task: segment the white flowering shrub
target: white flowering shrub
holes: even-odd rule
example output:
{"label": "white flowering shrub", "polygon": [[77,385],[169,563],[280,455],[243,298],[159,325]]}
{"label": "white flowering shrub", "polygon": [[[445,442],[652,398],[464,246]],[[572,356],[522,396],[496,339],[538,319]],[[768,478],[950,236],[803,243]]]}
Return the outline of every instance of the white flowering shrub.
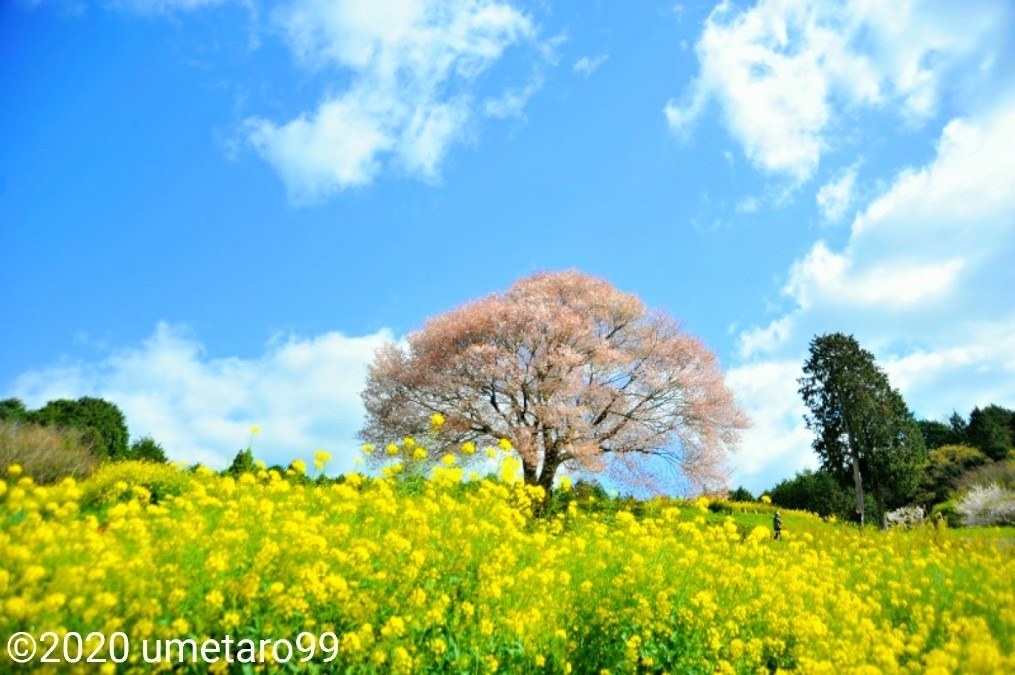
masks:
{"label": "white flowering shrub", "polygon": [[961,500],[956,507],[964,525],[971,526],[1015,525],[1015,490],[1002,487],[995,483],[990,484],[973,486]]}
{"label": "white flowering shrub", "polygon": [[886,519],[889,526],[903,526],[909,528],[923,523],[925,516],[924,510],[920,505],[902,507],[886,514]]}

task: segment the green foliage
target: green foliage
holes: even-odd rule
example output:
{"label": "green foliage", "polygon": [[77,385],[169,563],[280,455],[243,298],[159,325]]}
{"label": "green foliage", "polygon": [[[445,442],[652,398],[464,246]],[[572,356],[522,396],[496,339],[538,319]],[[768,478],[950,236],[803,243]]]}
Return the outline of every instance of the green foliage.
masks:
{"label": "green foliage", "polygon": [[225,473],[233,476],[238,476],[244,473],[253,473],[258,470],[255,464],[255,460],[251,448],[240,449],[234,458],[230,466],[226,469]]}
{"label": "green foliage", "polygon": [[948,499],[952,492],[957,488],[960,477],[969,470],[988,461],[985,455],[975,448],[964,445],[945,445],[930,451],[921,471],[915,496],[917,502],[928,507]]}
{"label": "green foliage", "polygon": [[71,429],[56,429],[26,422],[0,421],[0,470],[11,464],[19,464],[27,474],[40,484],[53,483],[68,476],[80,479],[89,475],[98,464],[98,460],[79,431]]}
{"label": "green foliage", "polygon": [[16,398],[9,398],[0,401],[0,421],[9,421],[16,422],[27,421],[29,417],[29,412],[22,401]]}
{"label": "green foliage", "polygon": [[738,502],[751,502],[755,501],[755,497],[745,488],[741,486],[730,492],[727,498],[729,501]]}
{"label": "green foliage", "polygon": [[936,505],[930,510],[930,522],[935,522],[938,518],[938,513],[944,519],[948,526],[954,528],[962,526],[962,518],[957,509],[957,504],[953,501],[949,500]]}
{"label": "green foliage", "polygon": [[133,460],[153,462],[165,464],[168,461],[163,448],[149,434],[131,444],[129,452],[129,458]]}
{"label": "green foliage", "polygon": [[[552,492],[546,507],[546,514],[556,514],[566,512],[569,505],[574,502],[580,505],[592,506],[596,501],[605,502],[610,500],[608,493],[597,481],[587,481],[579,480],[568,490],[557,489]],[[497,480],[496,476],[492,474],[487,477],[487,480]]]}
{"label": "green foliage", "polygon": [[925,446],[929,451],[946,445],[962,445],[967,444],[966,433],[966,424],[963,418],[955,411],[949,419],[948,425],[940,421],[920,420],[918,424],[924,439]]}
{"label": "green foliage", "polygon": [[784,508],[812,512],[824,517],[834,515],[842,519],[850,519],[854,513],[855,505],[852,489],[846,487],[830,472],[821,469],[817,471],[805,470],[796,474],[793,478],[782,481],[767,493],[774,504]]}
{"label": "green foliage", "polygon": [[876,363],[874,357],[851,336],[835,333],[814,338],[810,345],[810,355],[804,366],[799,391],[809,412],[805,417],[808,427],[817,433],[813,445],[823,467],[844,484],[854,484],[856,508],[863,508],[863,487],[866,482],[874,496],[881,527],[888,510],[906,503],[915,489],[919,468],[925,456],[922,433],[899,392],[891,387],[887,376]]}
{"label": "green foliage", "polygon": [[975,407],[971,414],[967,430],[968,443],[979,449],[988,457],[993,460],[1003,460],[1015,445],[1015,412],[997,405],[992,404],[984,408]]}
{"label": "green foliage", "polygon": [[967,491],[973,487],[994,484],[1007,489],[1015,489],[1015,458],[996,462],[989,462],[966,471],[957,481],[957,491],[962,492]]}
{"label": "green foliage", "polygon": [[119,460],[127,458],[129,435],[123,414],[116,405],[100,398],[83,397],[76,400],[60,399],[48,402],[43,408],[29,413],[29,419],[44,426],[73,428],[83,431],[90,428],[95,430],[100,444],[93,449],[99,457]]}

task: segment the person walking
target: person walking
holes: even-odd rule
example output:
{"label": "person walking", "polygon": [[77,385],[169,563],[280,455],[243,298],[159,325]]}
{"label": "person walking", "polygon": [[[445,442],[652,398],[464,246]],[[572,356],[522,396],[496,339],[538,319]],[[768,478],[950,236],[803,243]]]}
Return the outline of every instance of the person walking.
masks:
{"label": "person walking", "polygon": [[776,511],[773,518],[774,539],[777,540],[781,538],[782,520],[779,512]]}

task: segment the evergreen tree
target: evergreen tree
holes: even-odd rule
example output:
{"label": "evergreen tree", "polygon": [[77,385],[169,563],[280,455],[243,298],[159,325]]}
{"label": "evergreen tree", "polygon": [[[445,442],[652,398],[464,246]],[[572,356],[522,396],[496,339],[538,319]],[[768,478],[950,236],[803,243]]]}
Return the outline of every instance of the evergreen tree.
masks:
{"label": "evergreen tree", "polygon": [[873,494],[880,526],[885,527],[885,514],[890,508],[906,503],[915,488],[918,472],[926,454],[920,429],[899,392],[891,387],[887,375],[878,367],[872,354],[862,348],[852,336],[836,333],[814,338],[810,345],[810,356],[804,366],[799,390],[810,413],[804,416],[808,427],[817,433],[813,445],[824,467],[846,485],[852,480],[856,507],[862,518],[865,512],[864,499],[865,482]]}
{"label": "evergreen tree", "polygon": [[253,473],[257,471],[257,467],[255,461],[252,451],[249,447],[238,451],[230,466],[225,473],[234,476],[238,476],[244,473]]}
{"label": "evergreen tree", "polygon": [[972,411],[967,429],[967,436],[969,444],[977,448],[992,460],[1001,460],[1005,458],[1015,445],[1013,434],[1015,427],[1015,411],[993,404],[981,409],[977,407]]}
{"label": "evergreen tree", "polygon": [[948,445],[962,445],[966,443],[966,429],[964,420],[958,413],[954,413],[947,424],[939,421],[921,420],[918,423],[924,439],[924,445],[928,451]]}

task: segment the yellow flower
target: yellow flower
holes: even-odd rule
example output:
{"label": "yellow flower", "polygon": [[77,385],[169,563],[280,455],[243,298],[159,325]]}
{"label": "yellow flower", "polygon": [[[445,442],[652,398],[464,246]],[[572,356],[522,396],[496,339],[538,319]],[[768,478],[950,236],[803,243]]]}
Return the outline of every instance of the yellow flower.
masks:
{"label": "yellow flower", "polygon": [[766,504],[772,504],[770,496],[766,494],[762,495],[760,499],[761,503]]}
{"label": "yellow flower", "polygon": [[386,447],[386,451],[389,456],[394,456],[399,454],[399,448],[396,444],[390,443]]}
{"label": "yellow flower", "polygon": [[498,443],[498,445],[501,450],[508,451],[512,449],[511,441],[505,438],[501,438]]}
{"label": "yellow flower", "polygon": [[11,478],[15,478],[21,475],[23,471],[22,467],[18,463],[11,464],[7,466],[7,475]]}
{"label": "yellow flower", "polygon": [[[314,455],[315,463],[324,464],[332,460],[332,455],[324,450],[317,450]],[[373,450],[373,446],[365,446],[364,447],[364,451],[369,452]],[[369,451],[365,449],[369,447]]]}
{"label": "yellow flower", "polygon": [[251,434],[256,436],[260,434],[261,430],[259,426],[254,424],[251,428]]}
{"label": "yellow flower", "polygon": [[449,467],[453,466],[457,460],[453,454],[448,453],[443,456],[441,461],[445,465]]}
{"label": "yellow flower", "polygon": [[214,590],[206,594],[205,599],[207,604],[215,608],[221,608],[224,601],[224,595],[218,590]]}
{"label": "yellow flower", "polygon": [[461,449],[462,453],[466,455],[473,455],[476,451],[476,446],[472,441],[468,441],[462,444]]}
{"label": "yellow flower", "polygon": [[408,449],[413,448],[416,444],[415,440],[411,437],[406,436],[403,440],[403,445]]}
{"label": "yellow flower", "polygon": [[293,472],[299,475],[305,474],[307,469],[306,463],[302,460],[296,459],[291,464],[291,468]]}
{"label": "yellow flower", "polygon": [[417,447],[413,453],[413,459],[418,460],[423,460],[427,458],[427,453],[425,449],[421,447]]}
{"label": "yellow flower", "polygon": [[374,451],[375,447],[371,444],[364,444],[362,447],[362,452],[365,454],[370,454]]}
{"label": "yellow flower", "polygon": [[431,416],[430,421],[431,427],[435,429],[439,429],[445,424],[445,420],[444,416],[439,413],[435,413]]}

